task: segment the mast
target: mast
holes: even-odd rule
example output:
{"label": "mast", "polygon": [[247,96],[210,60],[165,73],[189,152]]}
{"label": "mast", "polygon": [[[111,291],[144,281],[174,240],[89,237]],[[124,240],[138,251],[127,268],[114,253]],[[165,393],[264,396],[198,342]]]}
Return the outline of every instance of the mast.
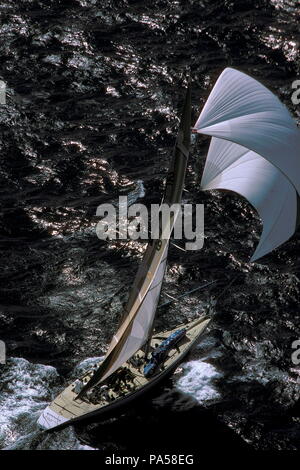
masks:
{"label": "mast", "polygon": [[[151,334],[165,270],[169,243],[169,238],[176,219],[176,214],[170,214],[170,220],[161,227],[159,239],[151,241],[148,245],[141,264],[134,281],[125,310],[126,315],[123,322],[113,337],[106,355],[103,361],[90,380],[82,389],[77,397],[81,397],[87,390],[106,379],[144,345]],[[167,176],[165,194],[162,202],[169,205],[176,203],[180,204],[183,189],[190,143],[191,111],[190,85],[188,87],[186,95],[177,138],[169,171]]]}
{"label": "mast", "polygon": [[[167,204],[170,206],[173,204],[180,204],[181,202],[186,170],[190,147],[191,121],[191,90],[190,83],[189,81],[186,94],[177,137],[173,152],[173,154],[166,180],[165,192],[161,203]],[[148,355],[155,322],[155,317],[154,315],[148,339],[145,348],[145,358]],[[157,301],[158,304],[159,297]]]}

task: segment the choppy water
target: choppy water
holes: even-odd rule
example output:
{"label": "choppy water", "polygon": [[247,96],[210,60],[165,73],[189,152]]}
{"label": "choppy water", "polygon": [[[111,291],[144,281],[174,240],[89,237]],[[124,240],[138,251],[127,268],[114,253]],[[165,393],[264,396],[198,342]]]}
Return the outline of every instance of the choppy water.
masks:
{"label": "choppy water", "polygon": [[[138,1],[78,0],[41,2],[37,0],[7,1],[1,3],[1,78],[7,85],[7,105],[0,108],[1,141],[1,285],[0,338],[7,343],[9,362],[1,368],[0,411],[0,446],[4,449],[73,449],[128,450],[132,444],[123,431],[134,424],[136,429],[148,422],[149,449],[154,450],[162,445],[196,449],[204,427],[207,441],[212,437],[236,448],[244,442],[255,449],[299,449],[300,435],[299,391],[299,370],[291,361],[291,343],[299,337],[299,236],[295,237],[283,247],[254,265],[247,263],[259,238],[260,222],[247,203],[236,196],[200,193],[197,185],[209,139],[199,139],[194,143],[186,180],[186,201],[205,204],[206,237],[205,250],[184,254],[172,246],[164,291],[175,296],[205,281],[219,279],[219,285],[199,292],[159,313],[157,326],[174,325],[188,315],[194,315],[206,307],[212,298],[217,299],[214,321],[204,340],[178,373],[141,406],[113,421],[67,429],[49,437],[37,430],[35,424],[40,411],[76,372],[76,367],[86,359],[101,356],[118,322],[128,290],[144,247],[134,242],[101,243],[95,235],[97,205],[125,195],[146,204],[160,201],[165,176],[174,142],[187,70],[191,73],[193,92],[193,113],[195,119],[219,73],[229,65],[251,74],[275,91],[299,122],[300,108],[291,103],[292,82],[299,77],[299,4],[292,0],[266,0]],[[197,436],[190,428],[191,421],[203,424]],[[177,425],[191,430],[182,437],[174,432]],[[170,437],[170,443],[163,439],[162,422]],[[233,279],[230,289],[219,297],[221,290]]]}

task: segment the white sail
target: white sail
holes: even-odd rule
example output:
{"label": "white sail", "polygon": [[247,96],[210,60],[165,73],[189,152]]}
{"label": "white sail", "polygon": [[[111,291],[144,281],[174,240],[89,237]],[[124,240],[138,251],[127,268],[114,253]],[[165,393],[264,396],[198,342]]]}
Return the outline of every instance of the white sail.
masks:
{"label": "white sail", "polygon": [[119,342],[123,336],[126,327],[128,330],[128,334],[124,335],[125,340],[122,344],[120,351],[107,372],[103,375],[102,380],[103,380],[114,372],[146,342],[150,334],[159,298],[166,267],[168,247],[168,242],[163,251],[161,260],[154,277],[151,286],[147,292],[138,310],[138,314],[135,315],[131,321],[129,320],[130,316],[127,317],[128,320],[123,323],[111,342],[108,354],[110,353]]}
{"label": "white sail", "polygon": [[115,371],[145,344],[151,330],[159,297],[166,266],[166,261],[169,243],[169,237],[177,215],[175,214],[170,226],[166,223],[162,230],[161,240],[157,240],[159,244],[153,243],[148,245],[141,265],[136,275],[125,311],[126,314],[119,328],[112,338],[108,351],[103,361],[90,380],[80,392],[79,396],[84,394],[86,390],[109,377]]}
{"label": "white sail", "polygon": [[212,138],[200,187],[205,190],[214,189],[223,189],[233,191],[243,196],[254,206],[263,221],[263,231],[259,243],[250,261],[254,261],[275,249],[291,237],[296,230],[297,216],[297,194],[295,188],[285,176],[273,165],[259,155],[239,145],[220,139]]}
{"label": "white sail", "polygon": [[246,198],[257,210],[263,222],[263,232],[258,246],[251,260],[257,260],[283,243],[294,234],[297,224],[297,198],[300,191],[300,132],[285,106],[268,89],[252,78],[234,69],[227,68],[219,77],[194,127],[197,132],[213,136],[201,183],[203,189],[225,189],[237,192]]}
{"label": "white sail", "polygon": [[273,93],[257,81],[245,74],[230,68],[226,68],[218,79],[194,127],[198,133],[206,134],[231,141],[243,146],[257,153],[281,170],[292,183],[300,195],[300,157],[299,153],[300,143],[300,131],[286,108]]}

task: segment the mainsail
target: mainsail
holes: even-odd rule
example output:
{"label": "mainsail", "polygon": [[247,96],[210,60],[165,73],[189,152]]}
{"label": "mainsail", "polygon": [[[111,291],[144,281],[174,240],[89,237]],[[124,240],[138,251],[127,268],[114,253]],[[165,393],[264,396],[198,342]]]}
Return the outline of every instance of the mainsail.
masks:
{"label": "mainsail", "polygon": [[[170,231],[174,225],[176,218],[176,213],[171,213],[169,221],[163,222],[160,238],[149,243],[133,284],[125,310],[126,315],[120,327],[113,337],[104,360],[88,383],[84,386],[79,395],[80,397],[89,389],[107,378],[123,364],[146,343],[151,333],[155,314],[165,271],[169,243]],[[190,93],[190,86],[187,91],[177,139],[169,172],[167,177],[166,188],[163,203],[171,205],[180,204],[184,182],[190,143],[191,114]]]}
{"label": "mainsail", "polygon": [[195,132],[213,136],[207,158],[201,183],[202,189],[226,189],[238,193],[247,199],[257,210],[263,222],[263,230],[260,241],[250,261],[256,260],[273,250],[291,237],[297,228],[300,187],[300,132],[285,106],[279,101],[277,97],[261,84],[245,74],[227,67],[220,76],[215,85],[194,127]]}

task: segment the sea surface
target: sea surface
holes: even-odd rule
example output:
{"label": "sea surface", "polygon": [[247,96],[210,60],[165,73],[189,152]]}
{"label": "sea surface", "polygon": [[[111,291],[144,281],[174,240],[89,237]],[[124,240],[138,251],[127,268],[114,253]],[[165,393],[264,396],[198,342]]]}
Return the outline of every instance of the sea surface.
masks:
{"label": "sea surface", "polygon": [[205,241],[203,250],[184,252],[171,245],[167,275],[164,283],[161,303],[209,281],[219,281],[157,311],[157,329],[175,325],[186,318],[192,318],[210,308],[214,319],[202,341],[171,378],[150,397],[111,420],[80,425],[51,434],[41,433],[36,423],[41,411],[68,382],[104,354],[122,313],[122,308],[145,247],[143,242],[101,241],[96,236],[96,208],[105,201],[117,203],[119,196],[128,195],[130,203],[159,204],[175,140],[184,93],[189,75],[192,83],[193,121],[197,117],[216,79],[225,67],[230,66],[250,74],[270,88],[286,104],[299,124],[300,106],[292,103],[292,82],[300,79],[299,44],[299,2],[294,0],[121,0],[117,2],[106,0],[2,0],[0,7],[1,16],[0,77],[6,85],[6,105],[0,105],[0,190],[1,258],[0,338],[7,345],[7,363],[0,366],[0,448],[4,450],[97,450],[103,452],[141,452],[176,449],[182,453],[190,451],[196,454],[212,441],[229,449],[300,450],[300,369],[291,360],[293,341],[300,339],[299,304],[299,234],[274,252],[255,263],[248,263],[261,234],[261,222],[249,204],[237,195],[200,192],[199,184],[209,141],[208,137],[198,137],[193,143],[187,172],[184,202],[205,204]]}

